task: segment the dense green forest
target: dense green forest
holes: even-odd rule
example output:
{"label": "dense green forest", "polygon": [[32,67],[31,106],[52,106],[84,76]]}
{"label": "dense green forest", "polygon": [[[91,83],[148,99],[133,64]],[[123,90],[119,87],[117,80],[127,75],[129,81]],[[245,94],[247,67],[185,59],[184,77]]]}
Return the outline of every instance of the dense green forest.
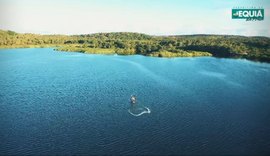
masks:
{"label": "dense green forest", "polygon": [[49,35],[27,34],[22,34],[11,31],[6,31],[0,30],[0,48],[16,48],[39,47],[55,47],[55,50],[62,51],[71,51],[84,53],[105,54],[109,54],[130,55],[137,54],[149,56],[164,57],[180,57],[203,56],[228,57],[233,58],[244,58],[252,60],[265,61],[270,62],[270,38],[266,37],[248,37],[242,36],[220,35],[192,35],[170,36],[152,36],[144,34],[127,32],[105,33],[101,33],[82,35]]}

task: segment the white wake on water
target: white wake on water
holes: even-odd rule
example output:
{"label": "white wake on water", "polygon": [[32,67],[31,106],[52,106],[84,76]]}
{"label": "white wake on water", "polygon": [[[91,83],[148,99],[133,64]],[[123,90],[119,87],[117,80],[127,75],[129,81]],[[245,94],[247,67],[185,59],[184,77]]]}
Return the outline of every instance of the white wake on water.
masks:
{"label": "white wake on water", "polygon": [[130,105],[130,109],[129,107],[128,112],[132,115],[136,117],[140,116],[144,114],[150,114],[151,112],[151,110],[147,107],[146,107],[139,102],[138,101],[135,95],[133,94],[132,93],[130,100],[129,99]]}
{"label": "white wake on water", "polygon": [[147,107],[141,107],[136,109],[138,110],[136,111],[135,111],[131,108],[127,111],[132,115],[137,117],[143,115],[144,114],[151,113],[151,110]]}

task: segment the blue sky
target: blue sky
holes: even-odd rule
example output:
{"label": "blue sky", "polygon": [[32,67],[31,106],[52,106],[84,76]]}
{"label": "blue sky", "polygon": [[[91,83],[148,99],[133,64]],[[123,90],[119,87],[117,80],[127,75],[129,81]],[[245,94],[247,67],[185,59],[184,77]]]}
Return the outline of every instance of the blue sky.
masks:
{"label": "blue sky", "polygon": [[[270,0],[0,0],[0,29],[11,30],[19,32],[50,34],[83,34],[101,32],[139,32],[154,35],[171,35],[194,34],[227,34],[251,36],[270,36]],[[248,22],[244,20],[231,20],[231,9],[234,7],[250,7],[252,6],[265,8],[265,20]]]}

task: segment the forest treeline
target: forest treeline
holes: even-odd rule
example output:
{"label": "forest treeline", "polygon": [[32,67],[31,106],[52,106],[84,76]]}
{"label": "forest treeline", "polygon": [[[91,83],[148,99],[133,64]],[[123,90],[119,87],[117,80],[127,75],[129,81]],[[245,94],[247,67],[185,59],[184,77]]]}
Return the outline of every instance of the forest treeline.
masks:
{"label": "forest treeline", "polygon": [[192,35],[170,36],[152,36],[144,34],[125,32],[103,33],[80,35],[49,35],[27,34],[22,34],[11,31],[0,30],[0,48],[15,48],[38,47],[55,47],[55,50],[64,51],[70,51],[86,53],[112,54],[127,55],[139,54],[141,55],[163,57],[210,56],[236,58],[244,58],[252,60],[265,61],[270,62],[270,38],[266,37],[250,37],[226,35]]}

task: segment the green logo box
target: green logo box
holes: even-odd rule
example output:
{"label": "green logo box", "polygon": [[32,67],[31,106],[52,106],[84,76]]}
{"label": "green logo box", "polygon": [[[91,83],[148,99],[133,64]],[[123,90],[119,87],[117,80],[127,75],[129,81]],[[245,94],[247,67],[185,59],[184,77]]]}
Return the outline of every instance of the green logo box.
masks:
{"label": "green logo box", "polygon": [[232,9],[232,19],[239,19],[254,20],[264,20],[264,9]]}

